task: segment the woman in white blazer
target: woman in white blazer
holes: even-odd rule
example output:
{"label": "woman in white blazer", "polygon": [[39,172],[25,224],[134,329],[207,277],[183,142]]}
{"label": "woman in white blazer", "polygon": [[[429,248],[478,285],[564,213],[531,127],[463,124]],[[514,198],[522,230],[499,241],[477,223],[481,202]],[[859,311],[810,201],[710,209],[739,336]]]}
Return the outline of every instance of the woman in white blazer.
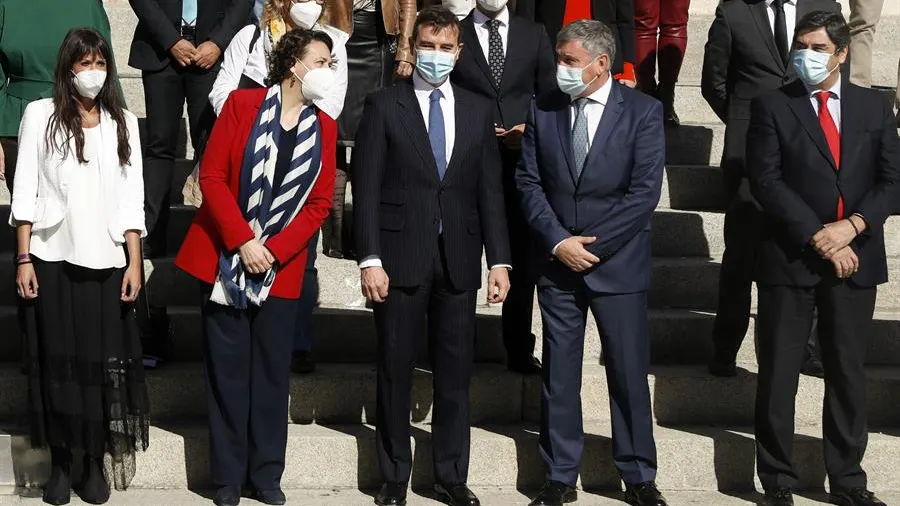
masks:
{"label": "woman in white blazer", "polygon": [[94,29],[72,29],[62,43],[54,77],[54,98],[34,101],[26,107],[20,128],[19,147],[10,218],[17,234],[17,287],[24,306],[31,444],[51,449],[52,470],[42,498],[49,504],[68,504],[70,497],[69,471],[73,451],[84,452],[84,478],[77,490],[86,503],[101,504],[109,499],[109,485],[103,473],[103,455],[112,454],[115,488],[125,488],[131,477],[134,451],[146,449],[148,441],[148,402],[133,303],[141,286],[140,238],[144,234],[142,161],[136,116],[124,110],[115,86],[117,80],[108,42]]}

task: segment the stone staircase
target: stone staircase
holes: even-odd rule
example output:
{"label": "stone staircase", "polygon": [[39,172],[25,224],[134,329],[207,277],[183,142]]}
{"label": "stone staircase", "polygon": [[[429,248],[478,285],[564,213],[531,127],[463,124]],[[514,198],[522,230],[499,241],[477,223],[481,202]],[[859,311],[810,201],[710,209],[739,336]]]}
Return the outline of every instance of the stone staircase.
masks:
{"label": "stone staircase", "polygon": [[[723,248],[723,198],[718,163],[721,156],[724,128],[700,96],[699,87],[703,44],[717,1],[693,0],[687,60],[678,89],[677,109],[685,125],[668,133],[668,164],[662,196],[653,224],[654,278],[650,293],[652,354],[651,388],[659,456],[659,484],[674,504],[732,505],[751,501],[756,484],[752,428],[756,367],[753,322],[738,358],[741,369],[736,379],[711,378],[704,368],[712,350],[710,336],[716,307],[718,270]],[[354,263],[320,256],[321,307],[315,312],[317,373],[292,378],[287,466],[283,483],[292,502],[327,505],[371,504],[365,493],[381,484],[374,451],[375,366],[376,341],[372,319],[359,292],[358,271]],[[191,278],[173,269],[171,258],[155,261],[148,282],[154,296],[169,304],[177,336],[174,361],[151,373],[148,379],[154,420],[149,451],[139,457],[133,492],[114,495],[111,504],[205,504],[205,500],[186,492],[210,487],[200,342],[199,291]],[[504,353],[500,335],[499,306],[479,305],[475,371],[471,391],[473,429],[469,485],[481,491],[484,504],[525,504],[528,500],[518,491],[537,488],[543,480],[543,466],[537,451],[540,381],[508,373],[502,364]],[[892,281],[879,289],[874,335],[869,336],[868,373],[870,440],[865,462],[871,486],[888,500],[900,497],[896,463],[900,461],[900,216],[889,219],[885,233]],[[22,351],[15,316],[12,262],[13,234],[0,233],[0,288],[0,326],[6,339],[0,339],[0,487],[25,489],[26,497],[48,477],[47,454],[30,449],[24,430],[26,385],[17,363]],[[620,484],[610,458],[609,400],[595,324],[589,323],[583,368],[586,448],[580,486],[603,493],[582,495],[581,505],[615,505]],[[795,458],[803,487],[815,491],[825,484],[821,437],[822,380],[802,376],[798,395]],[[414,488],[430,487],[431,376],[424,351],[413,389]],[[128,104],[139,117],[145,116],[140,73],[125,66],[135,19],[126,0],[104,0],[112,24],[114,44]],[[874,83],[893,87],[900,50],[894,42],[900,37],[900,1],[888,0],[876,40]],[[169,228],[170,244],[179,244],[195,212],[191,207],[175,205]],[[172,189],[173,201],[180,202],[180,187],[191,168],[189,143],[185,140]],[[34,501],[0,495],[0,506]],[[797,504],[811,504],[823,497],[815,493]],[[434,504],[425,497],[412,497],[411,504]],[[540,315],[535,309],[534,330],[540,336]],[[9,205],[0,205],[0,220],[6,221]]]}

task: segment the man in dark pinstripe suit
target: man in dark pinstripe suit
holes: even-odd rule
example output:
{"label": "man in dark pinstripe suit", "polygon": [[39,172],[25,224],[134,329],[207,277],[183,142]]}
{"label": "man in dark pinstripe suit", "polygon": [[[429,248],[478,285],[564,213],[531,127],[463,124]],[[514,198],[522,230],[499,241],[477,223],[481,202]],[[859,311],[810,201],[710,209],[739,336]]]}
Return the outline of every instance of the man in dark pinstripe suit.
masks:
{"label": "man in dark pinstripe suit", "polygon": [[482,281],[482,249],[491,267],[487,287],[489,302],[503,302],[509,287],[508,272],[510,258],[501,174],[501,160],[493,128],[492,105],[485,99],[451,84],[448,78],[461,49],[458,19],[444,7],[430,7],[419,13],[414,34],[418,67],[411,80],[369,95],[356,138],[352,170],[355,246],[360,261],[362,292],[373,303],[378,340],[377,454],[385,483],[375,502],[381,505],[404,505],[412,461],[409,420],[412,379],[420,338],[427,324],[434,379],[433,434],[435,489],[453,506],[479,506],[478,498],[466,487],[469,455],[469,384],[474,351],[476,294]]}

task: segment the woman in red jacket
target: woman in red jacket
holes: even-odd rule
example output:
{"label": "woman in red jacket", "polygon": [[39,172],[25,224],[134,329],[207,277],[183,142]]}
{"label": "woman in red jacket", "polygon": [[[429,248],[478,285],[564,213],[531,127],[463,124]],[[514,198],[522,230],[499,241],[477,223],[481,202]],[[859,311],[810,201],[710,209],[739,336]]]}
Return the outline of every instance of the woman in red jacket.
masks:
{"label": "woman in red jacket", "polygon": [[177,266],[205,283],[203,308],[204,346],[211,441],[211,466],[213,481],[219,487],[214,502],[221,506],[238,505],[244,486],[252,490],[255,498],[266,504],[285,504],[285,497],[280,488],[287,438],[289,374],[295,319],[285,315],[296,315],[310,238],[320,228],[331,207],[334,182],[337,129],[335,121],[312,104],[334,85],[331,60],[332,41],[322,32],[294,30],[284,35],[269,58],[268,88],[235,91],[228,98],[210,136],[199,174],[203,202],[176,259]]}

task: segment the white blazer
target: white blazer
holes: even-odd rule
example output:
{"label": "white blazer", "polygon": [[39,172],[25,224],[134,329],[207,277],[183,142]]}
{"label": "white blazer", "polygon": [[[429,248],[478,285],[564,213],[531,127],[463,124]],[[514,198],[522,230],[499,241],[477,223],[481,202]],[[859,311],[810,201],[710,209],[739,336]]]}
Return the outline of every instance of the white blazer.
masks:
{"label": "white blazer", "polygon": [[[75,143],[72,139],[66,158],[55,150],[48,152],[45,136],[54,107],[51,97],[32,102],[26,107],[20,127],[17,161],[9,222],[14,227],[18,221],[31,222],[33,231],[48,229],[60,223],[67,215],[69,182],[72,172],[81,168],[75,152]],[[121,166],[118,159],[117,125],[107,111],[101,111],[100,130],[102,146],[98,160],[101,174],[103,201],[109,234],[115,243],[125,243],[125,231],[137,229],[145,237],[143,172],[138,121],[134,114],[124,111],[131,150],[131,163],[127,166]]]}
{"label": "white blazer", "polygon": [[[237,90],[242,74],[262,85],[268,73],[267,59],[271,49],[268,34],[268,28],[262,31],[251,54],[248,49],[257,25],[250,24],[239,30],[225,50],[223,61],[209,96],[209,100],[217,115],[220,114],[226,100],[231,92]],[[325,32],[332,40],[332,59],[335,66],[335,84],[326,97],[312,101],[321,110],[333,119],[337,120],[343,109],[348,83],[348,70],[346,46],[349,35],[341,30],[327,25],[316,24],[313,28]]]}

